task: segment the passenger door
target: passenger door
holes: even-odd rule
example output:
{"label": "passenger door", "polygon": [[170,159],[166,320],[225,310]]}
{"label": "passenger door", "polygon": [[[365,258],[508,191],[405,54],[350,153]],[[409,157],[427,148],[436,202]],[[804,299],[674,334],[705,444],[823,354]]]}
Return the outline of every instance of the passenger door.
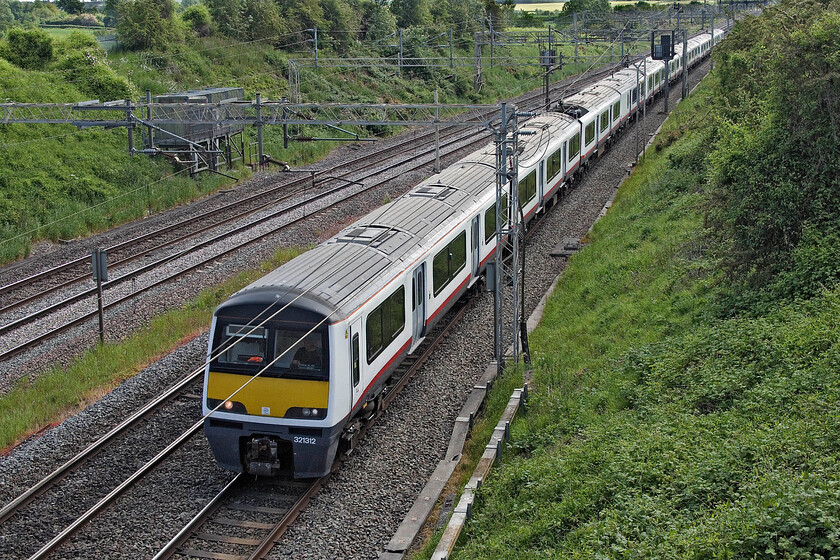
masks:
{"label": "passenger door", "polygon": [[361,380],[360,340],[361,321],[358,321],[350,327],[349,335],[350,345],[349,351],[350,365],[351,383],[353,387],[351,402],[351,410],[353,405],[360,398],[363,387]]}
{"label": "passenger door", "polygon": [[425,278],[425,263],[421,263],[418,267],[414,269],[412,277],[412,346],[410,352],[413,352],[422,339],[425,333],[426,304],[425,289],[426,291]]}
{"label": "passenger door", "polygon": [[477,278],[479,274],[480,255],[479,251],[480,227],[480,215],[476,215],[472,220],[471,229],[471,266],[473,278]]}

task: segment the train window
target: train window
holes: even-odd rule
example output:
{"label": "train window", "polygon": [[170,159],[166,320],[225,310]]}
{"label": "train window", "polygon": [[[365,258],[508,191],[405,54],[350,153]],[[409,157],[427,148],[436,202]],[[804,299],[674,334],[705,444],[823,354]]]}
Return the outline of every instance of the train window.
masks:
{"label": "train window", "polygon": [[383,311],[381,305],[368,315],[366,323],[366,336],[367,356],[368,364],[384,350],[382,331],[382,321]]}
{"label": "train window", "polygon": [[267,329],[263,327],[253,327],[248,325],[234,324],[228,324],[225,329],[225,339],[223,343],[224,352],[218,358],[218,362],[224,364],[236,364],[259,365],[264,364],[266,360],[267,336]]}
{"label": "train window", "polygon": [[614,122],[620,119],[621,114],[620,107],[620,100],[613,105],[613,122]]}
{"label": "train window", "polygon": [[466,263],[466,232],[463,231],[433,258],[433,292],[436,297],[464,267]]}
{"label": "train window", "polygon": [[386,348],[401,333],[405,325],[405,286],[401,286],[369,314],[366,321],[366,332],[367,360],[369,365]]}
{"label": "train window", "polygon": [[550,180],[552,178],[562,171],[562,149],[559,149],[553,153],[548,160],[547,176]]}
{"label": "train window", "polygon": [[579,155],[580,151],[580,133],[576,133],[569,142],[569,146],[568,150],[569,156],[569,162],[573,158]]}
{"label": "train window", "polygon": [[[484,220],[485,244],[489,243],[495,235],[496,227],[496,207],[494,202],[484,213]],[[506,194],[502,196],[501,204],[502,208],[502,228],[507,224],[506,216],[508,203],[508,197]]]}
{"label": "train window", "polygon": [[608,128],[609,124],[609,111],[604,111],[600,116],[600,132],[603,132]]}
{"label": "train window", "polygon": [[[523,180],[519,182],[518,186],[519,204],[523,205],[532,199],[536,194],[536,171],[531,171]],[[594,128],[594,122],[592,124]]]}
{"label": "train window", "polygon": [[587,146],[592,143],[595,139],[595,122],[593,121],[586,126],[585,131],[585,140],[584,145]]}

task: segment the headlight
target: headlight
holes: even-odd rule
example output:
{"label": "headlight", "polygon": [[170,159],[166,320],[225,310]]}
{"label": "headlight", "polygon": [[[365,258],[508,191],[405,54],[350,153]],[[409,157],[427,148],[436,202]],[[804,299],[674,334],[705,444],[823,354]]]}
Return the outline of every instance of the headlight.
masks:
{"label": "headlight", "polygon": [[247,414],[246,408],[244,404],[238,401],[229,400],[223,401],[220,399],[216,399],[208,397],[206,400],[207,407],[212,410],[216,409],[220,412],[225,412]]}
{"label": "headlight", "polygon": [[287,411],[284,417],[287,418],[301,418],[317,420],[318,419],[325,419],[328,409],[304,407],[290,407]]}

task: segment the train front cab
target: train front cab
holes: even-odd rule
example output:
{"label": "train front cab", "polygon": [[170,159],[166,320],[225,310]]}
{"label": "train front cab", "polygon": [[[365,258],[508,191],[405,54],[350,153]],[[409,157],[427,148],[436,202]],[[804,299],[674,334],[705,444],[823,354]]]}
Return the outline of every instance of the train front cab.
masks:
{"label": "train front cab", "polygon": [[204,396],[205,432],[213,453],[220,465],[228,470],[262,476],[272,476],[282,473],[293,473],[296,478],[320,477],[330,471],[342,431],[334,417],[344,417],[335,396],[335,383],[331,383],[330,372],[334,370],[337,359],[330,350],[330,338],[336,336],[324,310],[291,306],[261,325],[260,321],[280,308],[279,300],[251,295],[242,302],[234,298],[218,308],[214,316],[210,344],[210,358],[205,374]]}

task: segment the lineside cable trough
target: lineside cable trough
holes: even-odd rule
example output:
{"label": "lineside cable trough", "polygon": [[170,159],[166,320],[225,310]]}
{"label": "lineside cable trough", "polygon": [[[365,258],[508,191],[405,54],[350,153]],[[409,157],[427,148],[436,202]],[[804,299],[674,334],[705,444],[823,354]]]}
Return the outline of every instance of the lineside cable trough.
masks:
{"label": "lineside cable trough", "polygon": [[526,384],[521,388],[515,389],[509,400],[508,404],[499,421],[469,481],[466,485],[458,503],[431,558],[433,560],[446,560],[454,549],[462,530],[470,518],[477,491],[495,463],[502,461],[502,452],[504,443],[510,441],[510,423],[521,408],[524,414],[528,396],[528,385]]}
{"label": "lineside cable trough", "polygon": [[[380,555],[378,560],[399,560],[404,558],[429,516],[460,461],[466,439],[472,428],[475,416],[483,403],[497,372],[496,363],[490,362],[480,382],[475,386],[456,421],[447,451],[389,543]],[[502,460],[502,450],[504,443],[510,440],[510,423],[520,409],[524,411],[528,395],[528,383],[521,388],[515,389],[504,412],[500,418],[485,450],[450,517],[434,555],[433,559],[446,559],[453,550],[459,536],[470,516],[476,492],[494,465]]]}

